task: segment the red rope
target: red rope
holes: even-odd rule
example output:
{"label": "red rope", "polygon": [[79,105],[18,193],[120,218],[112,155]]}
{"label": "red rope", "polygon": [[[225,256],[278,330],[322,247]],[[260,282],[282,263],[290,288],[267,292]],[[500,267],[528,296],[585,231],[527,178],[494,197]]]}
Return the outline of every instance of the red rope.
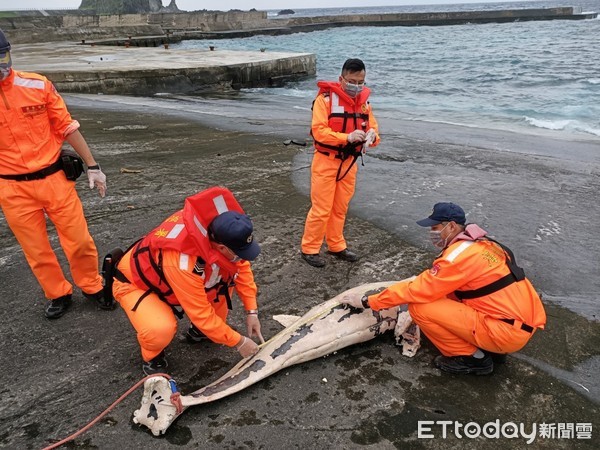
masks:
{"label": "red rope", "polygon": [[183,406],[181,400],[181,394],[180,392],[176,392],[171,395],[170,400],[171,404],[173,404],[176,408],[176,410],[177,414],[181,414],[183,411]]}
{"label": "red rope", "polygon": [[[78,431],[56,443],[44,448],[43,450],[49,450],[57,448],[74,439],[88,430],[110,412],[115,407],[148,379],[153,377],[160,376],[171,379],[170,375],[162,373],[158,373],[156,374],[147,376],[140,380],[122,395],[97,417]],[[178,404],[174,403],[178,411],[181,407],[181,403],[178,398]]]}

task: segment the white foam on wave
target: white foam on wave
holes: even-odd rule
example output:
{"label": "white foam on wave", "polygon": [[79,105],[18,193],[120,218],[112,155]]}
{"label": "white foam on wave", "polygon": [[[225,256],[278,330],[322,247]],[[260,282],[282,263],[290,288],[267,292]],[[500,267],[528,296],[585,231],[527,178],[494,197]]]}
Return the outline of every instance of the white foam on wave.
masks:
{"label": "white foam on wave", "polygon": [[565,130],[572,121],[568,120],[557,120],[557,121],[537,119],[525,116],[524,118],[526,122],[535,127],[548,129],[553,130]]}
{"label": "white foam on wave", "polygon": [[600,84],[600,78],[593,78],[589,79],[586,79],[585,82],[590,84],[597,85],[595,84]]}
{"label": "white foam on wave", "polygon": [[241,89],[242,92],[251,93],[259,93],[265,95],[281,95],[285,96],[303,98],[312,97],[316,94],[312,91],[309,91],[301,89],[293,88],[271,88],[273,87],[265,88],[245,88]]}
{"label": "white foam on wave", "polygon": [[535,127],[552,130],[567,131],[575,131],[582,132],[600,137],[600,129],[594,128],[574,120],[551,120],[537,119],[525,116],[524,115],[524,120],[529,124]]}

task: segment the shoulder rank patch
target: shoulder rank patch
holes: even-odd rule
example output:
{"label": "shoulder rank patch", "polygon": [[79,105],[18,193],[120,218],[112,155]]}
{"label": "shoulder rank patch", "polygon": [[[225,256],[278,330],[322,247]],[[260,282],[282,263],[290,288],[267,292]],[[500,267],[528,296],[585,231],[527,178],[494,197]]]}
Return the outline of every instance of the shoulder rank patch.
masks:
{"label": "shoulder rank patch", "polygon": [[37,105],[30,105],[21,107],[23,114],[28,116],[32,116],[44,113],[46,110],[46,104],[39,104]]}

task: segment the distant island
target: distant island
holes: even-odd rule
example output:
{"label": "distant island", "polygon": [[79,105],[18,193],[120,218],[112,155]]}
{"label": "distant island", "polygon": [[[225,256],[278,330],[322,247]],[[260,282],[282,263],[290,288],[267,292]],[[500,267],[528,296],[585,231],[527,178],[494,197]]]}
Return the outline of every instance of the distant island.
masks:
{"label": "distant island", "polygon": [[283,15],[288,15],[295,14],[295,11],[294,11],[290,9],[282,9],[284,10],[280,10],[277,14],[278,16]]}

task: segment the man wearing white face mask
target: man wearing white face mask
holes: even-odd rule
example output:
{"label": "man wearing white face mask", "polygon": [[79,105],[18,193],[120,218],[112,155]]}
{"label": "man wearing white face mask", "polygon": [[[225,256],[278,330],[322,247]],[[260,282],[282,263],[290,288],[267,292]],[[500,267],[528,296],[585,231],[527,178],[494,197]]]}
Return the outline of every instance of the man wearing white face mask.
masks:
{"label": "man wearing white face mask", "polygon": [[[250,338],[254,335],[263,343],[257,305],[257,290],[250,263],[260,254],[260,248],[253,236],[253,224],[230,191],[222,187],[212,187],[186,199],[183,209],[174,213],[143,238],[131,246],[117,263],[113,288],[114,295],[136,330],[143,361],[142,369],[146,375],[167,371],[167,362],[164,351],[177,333],[177,318],[187,314],[191,324],[185,336],[193,344],[209,340],[237,349],[242,357],[250,356],[258,350],[257,344]],[[227,324],[228,310],[232,308],[231,298],[235,289],[246,312],[247,337],[239,333]]]}
{"label": "man wearing white face mask", "polygon": [[369,148],[379,144],[378,125],[368,100],[370,91],[365,85],[366,69],[364,63],[359,59],[349,59],[344,63],[338,82],[318,81],[319,93],[313,103],[311,133],[314,139],[315,151],[311,167],[311,208],[307,216],[301,244],[302,258],[313,267],[325,267],[325,260],[319,253],[325,237],[328,249],[328,253],[339,259],[355,263],[360,258],[357,254],[348,249],[343,233],[344,226],[349,203],[354,194],[357,170],[356,160]]}
{"label": "man wearing white face mask", "polygon": [[494,361],[501,362],[505,354],[520,350],[529,340],[538,328],[543,329],[546,322],[546,316],[541,300],[521,268],[517,264],[512,250],[485,235],[488,233],[475,224],[466,224],[466,217],[462,208],[454,203],[436,203],[430,216],[417,222],[420,226],[430,227],[430,237],[433,245],[442,250],[431,267],[411,281],[399,283],[378,294],[363,298],[360,302],[350,299],[341,302],[352,306],[377,310],[408,303],[411,316],[425,334],[443,354],[433,360],[437,367],[449,373],[483,375],[493,373]]}
{"label": "man wearing white face mask", "polygon": [[74,283],[81,289],[85,297],[96,302],[101,309],[113,309],[113,304],[103,297],[102,279],[99,274],[97,249],[89,233],[81,202],[77,194],[74,181],[66,176],[60,156],[63,143],[68,142],[86,164],[90,188],[96,187],[103,198],[106,191],[106,179],[79,130],[79,123],[71,117],[64,102],[50,81],[39,74],[16,71],[12,68],[11,47],[4,33],[0,31],[0,207],[47,299],[45,316],[50,319],[60,318],[71,305],[73,286],[65,277],[48,239],[46,217],[53,222],[69,264]]}

